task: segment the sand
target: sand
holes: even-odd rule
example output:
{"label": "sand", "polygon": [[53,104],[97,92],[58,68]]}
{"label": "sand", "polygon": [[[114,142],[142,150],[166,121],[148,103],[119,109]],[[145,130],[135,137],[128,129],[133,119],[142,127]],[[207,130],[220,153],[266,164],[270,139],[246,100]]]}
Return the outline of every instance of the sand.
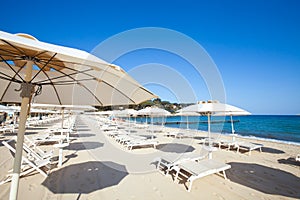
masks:
{"label": "sand", "polygon": [[[204,153],[199,138],[206,136],[206,132],[196,132],[196,139],[178,139],[165,136],[165,133],[155,133],[155,139],[160,142],[156,149],[151,147],[134,149],[130,151],[125,149],[123,145],[118,144],[113,138],[109,137],[99,129],[94,116],[79,116],[76,132],[71,135],[76,138],[64,151],[63,165],[52,169],[47,178],[37,173],[20,179],[19,199],[150,199],[258,199],[300,199],[300,162],[296,162],[294,158],[300,151],[300,146],[282,143],[266,141],[259,141],[252,139],[236,138],[240,140],[246,140],[264,145],[263,152],[253,151],[250,156],[245,152],[239,152],[223,149],[213,152],[213,158],[231,165],[231,169],[227,171],[227,180],[217,175],[210,175],[194,181],[191,192],[187,191],[186,184],[182,181],[174,181],[172,175],[164,175],[156,170],[156,158],[174,152],[180,156],[184,151]],[[6,147],[0,145],[0,179],[4,177],[12,166],[13,159]],[[8,199],[10,183],[0,185],[0,199]],[[43,131],[43,128],[27,130],[27,136],[31,137]],[[148,136],[154,134],[143,129],[136,129],[138,134]],[[48,150],[54,148],[50,145],[42,145],[41,148]],[[0,140],[9,139],[14,134],[5,134],[5,138]],[[166,129],[170,131],[184,131],[175,129]],[[58,149],[54,149],[54,153],[58,156]]]}

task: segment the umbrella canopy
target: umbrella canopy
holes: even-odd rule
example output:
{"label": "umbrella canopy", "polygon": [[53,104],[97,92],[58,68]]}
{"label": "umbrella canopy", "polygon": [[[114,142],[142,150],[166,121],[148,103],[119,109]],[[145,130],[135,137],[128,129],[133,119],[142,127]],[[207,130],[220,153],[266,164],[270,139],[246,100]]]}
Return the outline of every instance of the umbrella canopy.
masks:
{"label": "umbrella canopy", "polygon": [[180,110],[178,110],[179,113],[194,112],[196,112],[202,115],[206,115],[208,114],[213,115],[217,116],[215,115],[221,116],[230,115],[230,113],[236,114],[241,113],[241,114],[247,112],[248,114],[248,112],[240,108],[227,104],[221,103],[218,101],[201,101],[196,104],[188,106]]}
{"label": "umbrella canopy", "polygon": [[139,111],[137,111],[133,109],[127,109],[123,110],[114,110],[113,112],[115,116],[125,117],[136,116],[138,112]]}
{"label": "umbrella canopy", "polygon": [[169,113],[168,111],[161,108],[155,107],[147,107],[143,109],[142,109],[137,112],[138,116],[139,115],[153,116],[151,117],[155,116],[165,116],[170,115],[170,111]]}
{"label": "umbrella canopy", "polygon": [[[19,93],[15,92],[15,89],[19,89],[21,83],[28,82],[34,87],[35,93],[40,95],[36,96],[34,101],[38,103],[58,104],[97,105],[105,106],[112,105],[117,105],[138,104],[146,100],[157,97],[145,89],[119,67],[108,63],[86,52],[74,49],[50,44],[38,41],[31,36],[25,35],[14,35],[0,31],[0,67],[1,71],[0,76],[0,101],[5,102],[20,102]],[[29,81],[25,81],[23,76],[26,72],[26,65],[30,61],[33,71]]]}
{"label": "umbrella canopy", "polygon": [[38,103],[85,105],[97,105],[104,106],[108,105],[135,104],[157,97],[140,85],[119,67],[108,63],[86,52],[79,50],[61,46],[40,42],[30,35],[24,34],[15,35],[0,31],[0,102],[21,102],[20,120],[18,134],[16,151],[14,163],[12,180],[10,194],[10,199],[16,199],[18,190],[20,169],[24,137],[28,108],[31,101]]}

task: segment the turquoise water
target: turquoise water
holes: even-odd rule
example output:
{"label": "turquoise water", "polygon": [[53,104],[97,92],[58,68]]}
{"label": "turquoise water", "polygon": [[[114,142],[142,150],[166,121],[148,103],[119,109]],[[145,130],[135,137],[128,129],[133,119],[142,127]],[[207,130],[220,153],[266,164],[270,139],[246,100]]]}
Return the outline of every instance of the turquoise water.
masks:
{"label": "turquoise water", "polygon": [[[242,136],[253,137],[278,140],[282,141],[300,143],[300,116],[293,116],[271,115],[252,115],[248,116],[233,116],[234,123],[234,127],[235,133]],[[195,129],[207,131],[207,117],[203,116],[199,117],[192,117],[178,116],[173,116],[165,118],[155,118],[152,120],[156,123],[166,122],[165,126],[170,127],[183,128],[187,128],[187,123],[179,123],[182,122],[189,122],[188,127],[191,129]],[[231,128],[230,117],[212,117],[211,131],[216,132],[220,132],[224,134],[228,134],[231,133]],[[145,121],[145,118],[137,118],[137,121]],[[148,122],[152,121],[148,118]]]}

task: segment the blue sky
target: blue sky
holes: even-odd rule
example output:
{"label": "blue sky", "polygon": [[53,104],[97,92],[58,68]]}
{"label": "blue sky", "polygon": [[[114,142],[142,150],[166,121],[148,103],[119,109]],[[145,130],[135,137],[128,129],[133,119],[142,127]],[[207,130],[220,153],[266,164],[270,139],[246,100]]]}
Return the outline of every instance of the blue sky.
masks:
{"label": "blue sky", "polygon": [[[171,29],[183,33],[201,44],[215,62],[222,77],[225,86],[227,102],[246,109],[255,114],[300,114],[300,106],[300,1],[294,0],[280,1],[276,0],[214,1],[159,1],[155,0],[149,1],[112,1],[102,2],[98,1],[64,2],[54,0],[46,3],[42,1],[28,1],[24,2],[11,0],[9,1],[3,0],[1,14],[0,29],[7,32],[14,33],[22,32],[30,34],[43,41],[81,49],[90,52],[100,43],[110,37],[126,30],[143,27],[161,27]],[[201,77],[192,77],[193,69],[187,62],[166,52],[152,50],[132,52],[114,61],[129,72],[138,65],[150,63],[161,63],[169,66],[186,78],[196,92],[197,99],[204,100],[211,98]],[[176,101],[175,97],[168,89],[153,85],[148,85],[147,87],[165,100]]]}

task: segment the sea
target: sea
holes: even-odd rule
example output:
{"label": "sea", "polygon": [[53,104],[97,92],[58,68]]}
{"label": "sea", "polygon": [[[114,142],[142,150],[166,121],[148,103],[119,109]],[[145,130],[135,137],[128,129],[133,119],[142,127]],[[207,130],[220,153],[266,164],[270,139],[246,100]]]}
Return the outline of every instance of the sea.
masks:
{"label": "sea", "polygon": [[[247,116],[234,116],[232,117],[234,133],[240,136],[254,138],[264,140],[269,140],[294,144],[300,145],[300,116],[296,115],[251,115]],[[207,116],[169,116],[167,117],[143,118],[137,118],[136,120],[140,122],[144,122],[158,124],[163,124],[167,127],[172,127],[186,129],[195,129],[203,131],[208,131],[208,120]],[[232,134],[232,125],[230,117],[217,117],[211,116],[211,131],[214,132],[224,134]]]}

